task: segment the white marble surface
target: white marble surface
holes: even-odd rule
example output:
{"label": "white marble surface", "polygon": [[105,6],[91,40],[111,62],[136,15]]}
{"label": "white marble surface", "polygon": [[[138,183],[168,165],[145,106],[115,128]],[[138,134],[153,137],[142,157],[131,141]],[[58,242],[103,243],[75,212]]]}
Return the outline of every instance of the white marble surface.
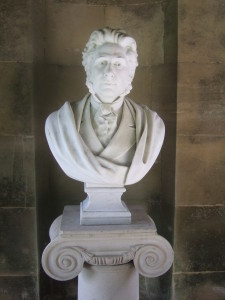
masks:
{"label": "white marble surface", "polygon": [[50,277],[59,280],[69,280],[76,277],[81,271],[85,262],[91,265],[102,266],[110,266],[126,264],[133,261],[135,267],[138,272],[144,276],[149,277],[156,277],[162,275],[171,267],[173,260],[173,251],[167,240],[157,234],[155,225],[151,218],[147,215],[141,207],[129,207],[132,214],[132,223],[129,225],[109,225],[81,226],[79,218],[79,206],[67,206],[64,210],[62,217],[57,218],[53,223],[50,229],[50,233],[51,241],[45,249],[42,258],[42,264],[45,271]]}
{"label": "white marble surface", "polygon": [[122,187],[113,187],[107,186],[101,187],[94,185],[86,184],[85,191],[88,195],[86,199],[81,203],[80,210],[80,221],[81,225],[93,225],[116,224],[131,224],[131,214],[125,203],[121,199],[122,194],[127,190]]}
{"label": "white marble surface", "polygon": [[133,263],[128,263],[124,265],[110,266],[97,266],[85,265],[78,277],[78,300],[94,300],[92,299],[101,300],[139,300],[139,275],[136,269],[134,268]]}
{"label": "white marble surface", "polygon": [[[91,96],[88,94],[79,102],[71,104],[66,102],[63,107],[49,116],[46,122],[46,135],[50,149],[61,168],[70,178],[89,183],[119,185],[127,185],[135,183],[142,179],[150,169],[158,156],[163,142],[165,130],[164,125],[160,117],[146,106],[142,107],[126,97],[123,103],[123,111],[120,123],[116,132],[106,147],[104,147],[99,140],[92,126],[91,119],[86,116],[90,114],[91,106]],[[82,121],[84,117],[86,122]]]}
{"label": "white marble surface", "polygon": [[[117,192],[112,192],[113,187],[123,186],[135,183],[142,179],[151,168],[158,156],[163,143],[165,131],[164,123],[160,117],[146,106],[137,104],[127,97],[132,87],[132,83],[138,63],[137,58],[137,48],[135,40],[123,31],[107,28],[93,32],[83,52],[83,65],[87,75],[86,82],[89,92],[81,101],[72,103],[66,102],[59,110],[54,112],[47,118],[45,127],[46,137],[51,151],[62,170],[71,178],[90,184],[96,184],[99,188],[98,192],[96,188],[96,196],[91,193],[81,205],[81,224],[85,225],[106,224],[127,224],[131,222],[131,216],[124,203],[118,200]],[[101,192],[104,185],[111,185],[111,191],[103,198]]]}
{"label": "white marble surface", "polygon": [[62,169],[68,176],[74,179],[88,183],[119,185],[125,185],[132,184],[142,179],[154,163],[160,151],[163,142],[165,130],[163,120],[146,106],[142,106],[135,103],[126,96],[132,88],[131,84],[134,76],[137,63],[136,43],[134,39],[119,31],[107,29],[96,31],[90,37],[83,54],[83,62],[87,75],[87,85],[90,93],[85,96],[81,101],[73,103],[66,102],[60,109],[49,116],[46,122],[46,137],[50,148],[55,158]]}
{"label": "white marble surface", "polygon": [[[153,220],[147,215],[142,207],[137,205],[133,205],[128,207],[132,215],[131,224],[123,225],[111,225],[113,224],[103,226],[99,225],[91,226],[82,226],[80,223],[79,207],[73,205],[64,207],[63,216],[61,223],[57,222],[58,229],[57,230],[61,229],[61,234],[72,234],[74,235],[82,233],[82,235],[89,235],[95,234],[95,236],[105,236],[106,233],[107,237],[112,231],[113,235],[121,233],[129,234],[135,238],[141,237],[140,233],[156,234],[156,227]],[[54,232],[56,227],[53,224],[53,228],[54,229],[50,228],[50,232]]]}

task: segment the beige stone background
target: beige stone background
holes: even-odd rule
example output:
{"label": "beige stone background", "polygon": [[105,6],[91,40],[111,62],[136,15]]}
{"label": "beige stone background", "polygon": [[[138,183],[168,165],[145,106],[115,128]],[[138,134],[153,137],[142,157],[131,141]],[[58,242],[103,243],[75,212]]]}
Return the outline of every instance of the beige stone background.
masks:
{"label": "beige stone background", "polygon": [[86,94],[85,74],[81,65],[81,53],[91,32],[106,25],[125,29],[138,42],[139,64],[130,97],[137,102],[146,104],[161,115],[166,125],[166,138],[160,155],[151,171],[141,182],[128,187],[124,199],[129,204],[141,204],[155,221],[159,233],[169,240],[174,247],[175,253],[174,267],[166,274],[154,280],[140,277],[140,300],[225,300],[225,294],[225,146],[225,0],[53,0],[6,0],[0,2],[0,188],[0,300],[75,300],[77,292],[76,281],[58,282],[50,279],[43,272],[40,265],[41,253],[49,241],[48,230],[51,223],[62,211],[65,204],[77,204],[84,199],[83,184],[67,178],[54,160],[48,148],[44,133],[44,122],[49,113],[57,109],[66,101],[78,101]]}

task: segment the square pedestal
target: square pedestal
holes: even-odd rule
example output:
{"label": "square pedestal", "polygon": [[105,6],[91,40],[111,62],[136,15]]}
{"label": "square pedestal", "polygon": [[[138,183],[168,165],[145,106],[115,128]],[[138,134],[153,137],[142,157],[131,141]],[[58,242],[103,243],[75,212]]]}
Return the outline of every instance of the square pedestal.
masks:
{"label": "square pedestal", "polygon": [[111,234],[116,234],[116,239],[123,240],[125,236],[127,240],[129,236],[133,241],[135,236],[141,238],[143,234],[148,236],[150,234],[156,235],[156,227],[154,221],[149,217],[141,206],[133,205],[135,206],[129,206],[129,210],[131,213],[131,224],[113,224],[103,225],[97,224],[94,226],[84,226],[80,224],[80,210],[79,206],[71,206],[65,206],[64,209],[60,229],[61,235],[70,234],[74,235],[81,234],[84,238],[86,235],[91,235],[91,238],[97,237],[99,235],[103,236],[105,232],[108,236]]}
{"label": "square pedestal", "polygon": [[125,203],[121,199],[122,194],[127,190],[121,186],[97,186],[93,184],[87,183],[85,186],[85,191],[87,194],[87,198],[81,203],[80,208],[80,225],[106,225],[117,224],[115,225],[124,224],[131,224],[131,213]]}
{"label": "square pedestal", "polygon": [[116,224],[114,225],[125,224],[131,224],[131,213],[128,209],[126,205],[122,200],[121,203],[124,207],[124,211],[86,211],[83,207],[83,203],[80,204],[80,224],[83,225],[109,225]]}

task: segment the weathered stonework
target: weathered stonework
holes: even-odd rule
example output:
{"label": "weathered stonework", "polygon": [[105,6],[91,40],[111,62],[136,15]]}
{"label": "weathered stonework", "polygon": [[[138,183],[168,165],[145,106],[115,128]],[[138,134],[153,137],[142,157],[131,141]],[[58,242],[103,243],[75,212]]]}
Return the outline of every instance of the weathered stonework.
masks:
{"label": "weathered stonework", "polygon": [[179,32],[178,36],[179,42],[179,50],[178,61],[181,62],[213,63],[221,62],[225,63],[224,40],[224,15],[225,9],[223,0],[215,1],[205,0],[207,1],[197,1],[179,0]]}
{"label": "weathered stonework", "polygon": [[224,17],[225,6],[223,1],[195,1],[179,0],[178,5],[178,56],[177,131],[176,196],[175,233],[175,266],[174,270],[175,290],[175,299],[224,299],[224,293],[224,244],[224,186],[223,179],[225,174],[224,137],[224,101],[225,97],[224,88],[224,63],[225,59],[224,52]]}
{"label": "weathered stonework", "polygon": [[179,205],[224,205],[224,198],[225,188],[223,183],[224,175],[224,168],[225,154],[224,149],[225,141],[224,137],[216,136],[179,136],[177,139],[177,144],[178,148],[177,153],[177,163],[176,170],[179,175],[177,179],[177,184],[176,195],[179,200]]}
{"label": "weathered stonework", "polygon": [[33,33],[32,28],[32,0],[19,0],[15,2],[10,0],[2,2],[0,6],[1,17],[0,22],[0,26],[2,29],[0,33],[1,46],[0,47],[0,61],[25,62],[32,62],[33,57],[32,46],[32,37]]}
{"label": "weathered stonework", "polygon": [[0,93],[1,99],[0,108],[0,134],[7,135],[32,135],[32,108],[31,103],[33,98],[32,97],[33,76],[32,75],[32,65],[28,63],[18,63],[2,62],[0,65],[0,72],[5,75],[1,78],[0,87]]}
{"label": "weathered stonework", "polygon": [[34,154],[34,144],[32,120],[33,90],[33,17],[32,7],[33,1],[29,0],[22,0],[14,1],[8,0],[0,3],[0,24],[1,28],[0,37],[1,42],[0,49],[0,70],[1,74],[0,89],[0,181],[0,278],[0,297],[2,300],[22,298],[23,299],[38,299],[37,256],[37,245],[35,201]]}
{"label": "weathered stonework", "polygon": [[36,249],[37,245],[34,237],[36,233],[35,224],[35,210],[27,208],[0,208],[0,226],[1,230],[0,241],[1,246],[0,263],[0,272],[1,276],[8,276],[9,274],[12,276],[21,276],[19,275],[27,276],[36,275]]}
{"label": "weathered stonework", "polygon": [[4,300],[11,299],[19,299],[17,298],[24,299],[38,299],[38,289],[37,291],[38,278],[34,276],[9,276],[5,275],[7,276],[0,276],[0,287],[1,285],[0,294],[0,299]]}
{"label": "weathered stonework", "polygon": [[175,299],[184,300],[194,299],[205,300],[223,300],[225,291],[224,286],[224,272],[218,272],[208,272],[184,274],[177,274],[175,273],[174,277]]}
{"label": "weathered stonework", "polygon": [[[224,219],[225,211],[224,206],[202,206],[204,205],[196,207],[190,206],[176,208],[176,232],[175,234],[176,238],[175,245],[176,261],[174,267],[174,272],[223,272],[225,265],[224,259],[225,243],[225,217]],[[182,231],[178,229],[182,227]],[[220,230],[217,229],[221,226]]]}
{"label": "weathered stonework", "polygon": [[[104,25],[104,8],[79,4],[59,2],[52,2],[48,1],[46,8],[47,18],[46,29],[46,41],[45,45],[46,49],[45,57],[47,62],[52,64],[81,66],[81,53],[86,42],[87,36],[96,28],[102,28]],[[88,19],[88,23],[83,21]],[[81,27],[82,29],[82,35],[81,32]]]}

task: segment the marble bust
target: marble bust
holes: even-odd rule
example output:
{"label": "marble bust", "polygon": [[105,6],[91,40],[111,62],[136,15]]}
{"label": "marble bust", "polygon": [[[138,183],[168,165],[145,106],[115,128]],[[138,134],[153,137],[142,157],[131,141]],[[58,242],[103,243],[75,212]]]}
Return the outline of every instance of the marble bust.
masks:
{"label": "marble bust", "polygon": [[66,102],[60,109],[49,116],[46,122],[46,135],[49,146],[56,160],[64,172],[71,178],[84,182],[87,198],[79,205],[68,205],[64,207],[63,214],[54,220],[50,228],[50,235],[51,241],[44,250],[42,257],[42,265],[45,271],[51,278],[62,281],[71,280],[78,275],[78,299],[82,300],[93,299],[128,299],[132,300],[139,299],[139,273],[143,276],[154,278],[163,274],[171,267],[173,259],[173,251],[169,243],[162,237],[157,235],[157,231],[153,220],[137,205],[128,207],[121,199],[121,195],[125,190],[124,185],[132,184],[142,179],[152,166],[158,156],[163,142],[165,130],[163,121],[157,114],[145,106],[138,105],[127,97],[132,87],[131,85],[137,64],[137,53],[135,40],[122,31],[107,28],[93,32],[83,52],[83,62],[87,75],[87,85],[89,92],[81,101],[72,103]]}
{"label": "marble bust", "polygon": [[58,164],[69,177],[79,181],[100,186],[110,185],[115,186],[122,186],[136,183],[143,178],[153,165],[161,149],[164,137],[165,129],[164,124],[160,117],[146,106],[140,106],[127,97],[132,88],[131,84],[138,64],[137,59],[136,41],[121,30],[103,28],[92,33],[83,53],[83,63],[87,76],[86,84],[90,92],[80,101],[71,103],[66,102],[58,111],[54,112],[47,118],[45,130],[49,146]]}
{"label": "marble bust", "polygon": [[137,54],[135,40],[120,30],[105,28],[92,33],[83,53],[83,62],[87,75],[87,84],[89,92],[81,101],[72,103],[66,102],[60,109],[49,116],[46,122],[46,135],[51,150],[58,163],[64,172],[72,178],[85,182],[85,189],[88,197],[79,205],[68,205],[64,207],[63,214],[54,220],[49,231],[51,241],[44,250],[42,257],[42,265],[45,271],[51,278],[62,281],[71,280],[78,275],[78,299],[83,300],[127,299],[134,300],[139,299],[139,275],[152,278],[162,275],[170,268],[173,260],[173,251],[169,243],[162,237],[157,235],[157,231],[153,220],[146,214],[144,210],[136,205],[127,207],[121,199],[121,195],[125,190],[124,186],[139,181],[149,170],[157,158],[163,142],[165,129],[164,124],[158,115],[147,107],[138,105],[127,97],[129,93],[137,64]]}

